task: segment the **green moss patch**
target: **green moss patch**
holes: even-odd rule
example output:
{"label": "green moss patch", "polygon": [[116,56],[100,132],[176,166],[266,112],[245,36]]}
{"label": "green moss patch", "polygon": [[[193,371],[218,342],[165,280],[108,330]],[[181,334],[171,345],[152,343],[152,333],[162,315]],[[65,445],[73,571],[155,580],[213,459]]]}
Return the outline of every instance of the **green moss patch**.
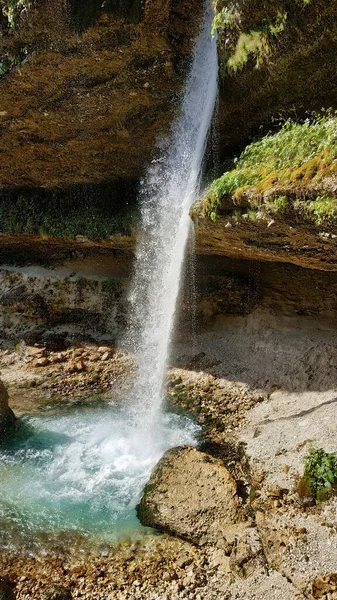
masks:
{"label": "green moss patch", "polygon": [[[262,197],[265,203],[269,202],[269,210],[279,214],[285,212],[289,204],[288,196],[280,193],[277,197],[269,192],[286,187],[295,189],[306,186],[311,183],[319,183],[323,178],[337,174],[337,116],[321,116],[313,121],[308,119],[303,123],[287,121],[278,133],[265,136],[260,140],[249,145],[236,161],[235,168],[226,172],[212,183],[208,191],[204,205],[206,215],[215,219],[221,210],[225,198],[232,198],[233,204],[242,205],[243,198],[251,208],[258,208]],[[306,205],[307,216],[313,216],[317,223],[334,219],[336,215],[336,199],[328,195],[314,198]],[[303,209],[302,204],[296,208]]]}

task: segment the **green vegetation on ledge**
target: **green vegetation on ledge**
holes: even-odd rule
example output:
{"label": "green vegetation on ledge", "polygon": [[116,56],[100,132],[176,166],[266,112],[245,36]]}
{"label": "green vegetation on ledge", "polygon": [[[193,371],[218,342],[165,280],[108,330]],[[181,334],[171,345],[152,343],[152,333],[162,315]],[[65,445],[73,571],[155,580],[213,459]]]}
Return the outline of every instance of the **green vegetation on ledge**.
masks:
{"label": "green vegetation on ledge", "polygon": [[280,216],[291,210],[304,214],[318,225],[322,223],[331,223],[337,215],[337,201],[332,193],[324,193],[319,195],[313,193],[311,198],[305,200],[305,194],[296,199],[296,191],[303,189],[310,184],[318,184],[325,178],[337,175],[337,116],[328,114],[313,121],[308,119],[302,124],[290,121],[286,121],[280,131],[275,134],[270,134],[249,145],[235,162],[235,168],[225,173],[211,184],[207,194],[204,206],[206,215],[215,220],[223,207],[225,199],[230,198],[233,206],[242,206],[243,201],[251,211],[249,216],[256,218],[256,211],[263,210]]}
{"label": "green vegetation on ledge", "polygon": [[126,204],[117,203],[110,193],[105,193],[94,195],[83,190],[78,190],[76,194],[52,192],[30,194],[26,192],[16,195],[0,195],[0,233],[12,233],[21,234],[44,235],[56,238],[73,239],[79,235],[84,236],[94,241],[103,240],[116,233],[130,236],[132,227],[137,218],[138,212],[136,205],[125,200]]}

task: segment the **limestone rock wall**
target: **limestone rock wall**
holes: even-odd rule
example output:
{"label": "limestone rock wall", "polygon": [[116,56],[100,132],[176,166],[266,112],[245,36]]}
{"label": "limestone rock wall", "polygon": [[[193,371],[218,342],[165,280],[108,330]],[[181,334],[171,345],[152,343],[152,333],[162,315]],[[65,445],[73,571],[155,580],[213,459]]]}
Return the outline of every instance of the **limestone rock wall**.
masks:
{"label": "limestone rock wall", "polygon": [[[24,338],[33,343],[42,337],[54,333],[101,338],[106,335],[113,340],[123,332],[127,317],[127,293],[132,274],[134,240],[129,237],[116,236],[110,243],[103,244],[78,240],[65,242],[31,237],[3,236],[2,243],[0,277],[0,316],[2,328],[2,335],[17,341]],[[187,269],[184,286],[178,302],[176,335],[177,339],[198,331],[211,330],[220,319],[244,319],[257,310],[267,311],[274,319],[297,319],[295,326],[299,328],[302,317],[328,323],[330,329],[337,315],[337,274],[334,270],[326,271],[279,262],[235,259],[221,255],[201,254],[193,259],[193,264]]]}
{"label": "limestone rock wall", "polygon": [[103,275],[96,267],[95,262],[87,264],[79,261],[57,269],[37,266],[29,267],[17,267],[3,266],[0,272],[0,320],[2,336],[17,341],[24,339],[28,342],[45,341],[61,338],[70,340],[79,336],[96,339],[106,336],[109,340],[114,340],[116,335],[124,328],[126,304],[126,279],[118,270],[118,261],[113,262]]}

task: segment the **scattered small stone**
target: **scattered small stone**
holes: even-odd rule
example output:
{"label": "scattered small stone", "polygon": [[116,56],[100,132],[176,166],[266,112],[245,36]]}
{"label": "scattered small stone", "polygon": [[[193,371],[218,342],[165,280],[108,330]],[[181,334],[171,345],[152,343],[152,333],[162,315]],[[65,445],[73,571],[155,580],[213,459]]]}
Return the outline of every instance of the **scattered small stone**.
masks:
{"label": "scattered small stone", "polygon": [[70,373],[77,373],[85,371],[86,367],[84,362],[81,360],[76,360],[78,361],[73,361],[69,362],[68,367],[69,374]]}
{"label": "scattered small stone", "polygon": [[275,486],[268,489],[267,494],[268,497],[275,498],[282,498],[283,495],[281,489]]}
{"label": "scattered small stone", "polygon": [[28,356],[33,357],[37,357],[44,354],[45,352],[45,348],[41,348],[33,346],[27,346],[27,348],[26,348]]}
{"label": "scattered small stone", "polygon": [[81,348],[79,348],[73,351],[73,356],[74,358],[79,357],[83,354],[83,349]]}
{"label": "scattered small stone", "polygon": [[35,363],[37,367],[44,367],[49,365],[50,364],[50,360],[48,358],[44,357],[40,358],[35,362]]}
{"label": "scattered small stone", "polygon": [[97,350],[100,354],[105,353],[107,352],[111,354],[112,353],[112,349],[110,347],[106,346],[101,346],[97,348]]}

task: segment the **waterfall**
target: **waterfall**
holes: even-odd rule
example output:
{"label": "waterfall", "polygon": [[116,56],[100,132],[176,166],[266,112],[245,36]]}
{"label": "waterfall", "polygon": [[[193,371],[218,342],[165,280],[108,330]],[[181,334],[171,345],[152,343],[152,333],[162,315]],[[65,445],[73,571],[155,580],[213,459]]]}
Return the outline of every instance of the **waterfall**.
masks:
{"label": "waterfall", "polygon": [[141,193],[142,207],[142,231],[137,251],[135,271],[131,294],[132,311],[128,337],[138,357],[138,367],[134,383],[133,400],[126,409],[113,402],[109,406],[63,407],[58,414],[45,412],[27,417],[8,444],[0,449],[0,549],[16,540],[19,525],[23,543],[49,539],[59,540],[58,531],[83,531],[88,535],[107,536],[107,540],[138,528],[135,507],[153,467],[167,449],[184,444],[195,444],[198,426],[185,416],[161,411],[164,378],[174,317],[190,223],[189,208],[199,191],[202,163],[217,92],[217,63],[216,42],[210,36],[212,10],[207,0],[204,19],[195,47],[193,60],[185,88],[180,115],[173,127],[171,137],[167,142],[167,149],[148,171]]}
{"label": "waterfall", "polygon": [[153,163],[147,174],[141,191],[142,211],[142,230],[137,251],[135,272],[131,293],[131,315],[128,339],[132,342],[138,361],[132,400],[125,409],[112,401],[109,406],[63,407],[59,413],[49,412],[28,416],[22,426],[0,451],[0,548],[15,542],[19,526],[22,543],[45,543],[46,538],[59,541],[58,531],[81,531],[109,540],[135,530],[140,526],[136,518],[135,507],[153,467],[168,448],[195,443],[198,426],[185,416],[161,411],[164,378],[174,317],[190,224],[189,207],[199,192],[202,163],[217,92],[217,62],[216,43],[210,34],[212,15],[210,0],[206,0],[204,20],[195,47],[193,60],[186,84],[179,118],[174,125],[161,159]]}
{"label": "waterfall", "polygon": [[189,209],[198,194],[204,153],[217,95],[217,76],[218,70],[216,41],[210,34],[213,14],[210,0],[206,0],[203,22],[195,45],[193,59],[185,86],[180,114],[173,127],[167,146],[160,159],[152,162],[141,188],[141,232],[136,253],[136,262],[130,297],[130,323],[126,338],[134,349],[137,360],[137,369],[134,383],[132,407],[142,426],[152,424],[162,404],[164,379],[185,251],[190,227]]}

